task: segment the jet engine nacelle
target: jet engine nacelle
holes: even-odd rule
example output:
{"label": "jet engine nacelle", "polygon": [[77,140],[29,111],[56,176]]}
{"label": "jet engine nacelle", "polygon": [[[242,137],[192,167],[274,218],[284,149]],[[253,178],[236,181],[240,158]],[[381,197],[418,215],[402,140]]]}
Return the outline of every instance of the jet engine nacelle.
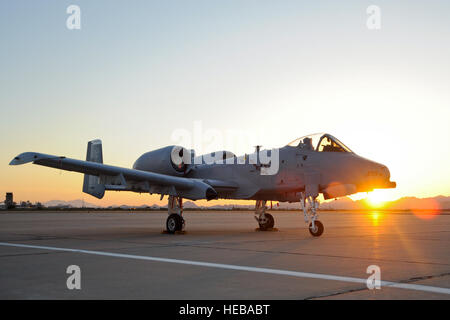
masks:
{"label": "jet engine nacelle", "polygon": [[133,165],[133,169],[175,176],[183,176],[189,172],[192,168],[193,151],[192,153],[185,148],[178,146],[170,146],[148,152],[140,156]]}
{"label": "jet engine nacelle", "polygon": [[353,194],[357,192],[357,189],[355,185],[351,184],[333,184],[322,190],[323,195],[326,200],[328,199],[341,197]]}

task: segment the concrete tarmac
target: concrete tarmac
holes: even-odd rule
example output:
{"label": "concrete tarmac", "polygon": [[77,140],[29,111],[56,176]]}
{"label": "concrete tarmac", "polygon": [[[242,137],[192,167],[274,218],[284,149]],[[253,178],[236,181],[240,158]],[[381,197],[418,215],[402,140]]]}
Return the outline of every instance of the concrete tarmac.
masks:
{"label": "concrete tarmac", "polygon": [[[424,214],[371,212],[367,213],[335,212],[321,212],[319,218],[326,228],[321,238],[312,238],[299,212],[272,211],[277,231],[255,231],[257,225],[252,212],[205,212],[185,211],[186,234],[163,234],[167,214],[163,212],[98,212],[11,211],[0,213],[0,299],[450,299],[450,214],[428,215]],[[370,265],[379,266],[382,280],[411,285],[409,288],[397,288],[382,284],[381,288],[370,290],[363,281],[371,275],[366,272]],[[78,265],[81,271],[81,289],[68,290],[66,282],[69,276],[66,272],[69,265]],[[363,280],[359,282],[342,281],[338,277],[349,277]],[[85,251],[66,251],[76,249]]]}

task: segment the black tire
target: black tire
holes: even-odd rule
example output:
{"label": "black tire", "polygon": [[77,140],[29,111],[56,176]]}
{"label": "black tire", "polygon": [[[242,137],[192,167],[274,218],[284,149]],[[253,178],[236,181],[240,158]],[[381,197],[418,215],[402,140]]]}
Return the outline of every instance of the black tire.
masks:
{"label": "black tire", "polygon": [[265,213],[265,221],[261,223],[261,222],[259,223],[260,229],[261,230],[265,230],[270,229],[274,227],[274,219],[272,215],[267,213]]}
{"label": "black tire", "polygon": [[321,236],[324,230],[324,226],[323,225],[320,221],[317,220],[314,222],[315,226],[315,230],[312,229],[312,222],[310,223],[309,228],[310,233],[315,237],[317,237]]}
{"label": "black tire", "polygon": [[167,232],[172,234],[176,232],[177,231],[181,231],[184,225],[184,219],[178,214],[170,214],[166,221],[166,228]]}

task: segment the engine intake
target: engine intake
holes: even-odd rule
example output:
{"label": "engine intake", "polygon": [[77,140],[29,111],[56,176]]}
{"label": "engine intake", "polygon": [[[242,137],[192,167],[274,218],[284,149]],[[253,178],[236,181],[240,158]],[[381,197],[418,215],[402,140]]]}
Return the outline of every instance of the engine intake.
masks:
{"label": "engine intake", "polygon": [[175,176],[185,176],[192,168],[192,160],[191,151],[188,150],[180,146],[169,146],[163,148],[148,152],[140,156],[135,162],[132,169],[134,169]]}

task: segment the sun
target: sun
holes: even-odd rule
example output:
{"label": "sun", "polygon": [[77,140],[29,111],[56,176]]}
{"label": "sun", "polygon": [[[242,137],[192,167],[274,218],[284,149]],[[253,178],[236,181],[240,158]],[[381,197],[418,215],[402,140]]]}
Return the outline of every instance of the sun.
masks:
{"label": "sun", "polygon": [[386,203],[386,202],[390,200],[390,194],[385,192],[387,191],[385,190],[375,190],[373,191],[368,193],[367,196],[366,200],[369,205],[373,208],[379,208],[383,207]]}
{"label": "sun", "polygon": [[384,204],[385,200],[383,196],[376,192],[370,192],[368,195],[367,199],[371,205],[378,207]]}
{"label": "sun", "polygon": [[364,200],[368,209],[380,209],[384,207],[387,203],[387,202],[392,200],[392,194],[389,193],[388,190],[377,190],[379,189],[370,192],[358,193],[351,196],[349,197],[354,201]]}

